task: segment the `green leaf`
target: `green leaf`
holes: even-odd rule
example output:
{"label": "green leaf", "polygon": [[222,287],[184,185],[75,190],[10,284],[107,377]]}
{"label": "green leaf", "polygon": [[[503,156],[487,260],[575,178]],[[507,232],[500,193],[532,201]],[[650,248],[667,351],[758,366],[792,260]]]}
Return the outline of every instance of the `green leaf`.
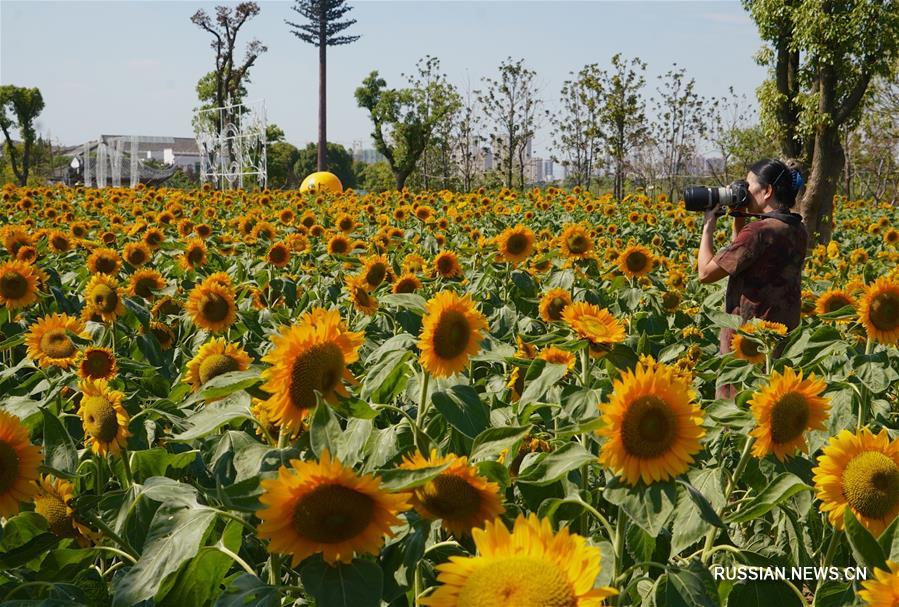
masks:
{"label": "green leaf", "polygon": [[230,395],[238,391],[253,387],[262,383],[262,378],[260,374],[260,369],[250,368],[243,371],[233,371],[214,377],[204,384],[200,396],[204,399],[219,399]]}
{"label": "green leaf", "polygon": [[625,536],[626,544],[626,548],[635,562],[650,561],[656,546],[656,537],[650,535],[637,525],[628,525]]}
{"label": "green leaf", "polygon": [[150,314],[146,307],[144,306],[136,300],[131,298],[125,298],[123,302],[125,308],[132,312],[138,319],[143,327],[146,328],[150,325]]}
{"label": "green leaf", "polygon": [[334,567],[328,565],[319,557],[313,557],[306,560],[300,567],[300,576],[304,587],[315,599],[317,607],[380,607],[383,582],[382,569],[374,561],[355,559],[350,565],[339,564]]}
{"label": "green leaf", "polygon": [[23,512],[9,519],[3,528],[3,536],[0,542],[0,571],[17,567],[23,565],[44,554],[59,542],[59,538],[48,532],[48,525],[46,520],[39,514],[32,512]]}
{"label": "green leaf", "polygon": [[657,605],[667,607],[720,607],[716,585],[709,571],[697,561],[693,559],[687,568],[669,568],[668,572],[660,578],[656,586],[655,599]]}
{"label": "green leaf", "polygon": [[764,580],[736,584],[728,596],[727,607],[769,607],[773,605],[780,607],[805,607],[804,603],[794,591],[782,581],[776,580]]}
{"label": "green leaf", "polygon": [[668,522],[674,511],[677,498],[676,485],[672,482],[657,482],[647,486],[641,483],[636,486],[624,485],[620,479],[616,478],[608,483],[603,493],[603,497],[609,502],[620,507],[633,521],[651,535],[655,537]]}
{"label": "green leaf", "polygon": [[886,570],[886,558],[884,550],[867,529],[859,522],[850,508],[846,508],[844,512],[844,529],[854,556],[857,562],[869,568],[875,567]]}
{"label": "green leaf", "polygon": [[69,435],[60,419],[46,408],[42,408],[44,436],[43,448],[44,452],[44,462],[50,467],[67,472],[75,472],[78,460],[76,449],[73,440]]}
{"label": "green leaf", "polygon": [[899,562],[899,518],[895,518],[891,524],[884,530],[878,538],[878,543],[881,547],[886,558],[895,562]]}
{"label": "green leaf", "polygon": [[532,426],[508,426],[487,429],[478,435],[475,439],[472,446],[470,460],[475,461],[496,458],[504,449],[508,451],[510,459],[517,454],[517,449],[513,451],[517,443],[527,436]]}
{"label": "green leaf", "polygon": [[136,564],[123,575],[117,578],[114,585],[113,607],[129,607],[154,596],[167,576],[176,571],[182,564],[196,555],[212,522],[216,516],[215,511],[204,507],[188,508],[175,504],[163,503],[156,512],[151,522],[140,558]]}
{"label": "green leaf", "polygon": [[362,400],[354,398],[341,398],[335,403],[331,405],[334,410],[341,415],[347,418],[352,418],[366,420],[375,419],[380,413],[374,409],[366,402]]}
{"label": "green leaf", "polygon": [[404,390],[412,368],[406,363],[413,355],[414,339],[411,335],[404,333],[391,338],[369,356],[366,362],[366,372],[360,394],[361,399],[383,404],[389,403]]}
{"label": "green leaf", "polygon": [[381,470],[376,473],[381,477],[382,489],[391,492],[405,491],[412,488],[420,486],[435,478],[448,467],[448,463],[443,465],[411,470],[396,468]]}
{"label": "green leaf", "polygon": [[[164,448],[154,448],[150,450],[136,451],[131,454],[131,462],[132,470],[135,479],[142,480],[155,476],[160,477],[166,476],[169,469],[182,470],[198,459],[199,451],[194,450],[178,453],[170,453]],[[117,465],[121,466],[120,458]]]}
{"label": "green leaf", "polygon": [[578,443],[570,442],[558,450],[548,453],[531,454],[532,458],[526,456],[517,479],[519,483],[538,485],[548,485],[558,480],[571,471],[596,461],[596,457]]}
{"label": "green leaf", "polygon": [[[519,407],[523,407],[528,404],[539,400],[569,372],[565,364],[547,363],[539,358],[531,364],[531,368],[539,363],[543,363],[539,374],[535,379],[526,381],[525,388],[519,400]],[[531,371],[529,367],[528,374],[529,376]]]}
{"label": "green leaf", "polygon": [[895,370],[890,366],[890,361],[886,358],[885,351],[872,356],[868,356],[862,355],[855,358],[852,363],[853,370],[859,380],[874,394],[879,394],[887,390],[891,384],[895,383],[899,376]]}
{"label": "green leaf", "polygon": [[761,517],[775,507],[800,492],[805,491],[811,491],[812,487],[806,485],[797,475],[790,473],[782,473],[774,479],[753,499],[745,506],[727,517],[727,523],[741,523]]}
{"label": "green leaf", "polygon": [[281,603],[277,588],[266,584],[256,576],[244,573],[235,579],[216,600],[214,607],[259,607],[278,607]]}
{"label": "green leaf", "polygon": [[671,550],[673,554],[678,554],[704,537],[712,525],[721,526],[722,524],[716,513],[724,504],[724,497],[719,478],[719,470],[714,468],[699,470],[694,470],[689,473],[690,483],[677,479],[678,483],[683,485],[685,489],[679,492],[676,513],[673,526]]}
{"label": "green leaf", "polygon": [[412,293],[406,294],[386,294],[378,297],[383,304],[395,306],[399,308],[408,310],[422,317],[425,312],[426,300],[422,296]]}
{"label": "green leaf", "polygon": [[461,433],[470,438],[475,438],[489,426],[489,419],[487,411],[476,392],[472,387],[464,385],[457,385],[450,388],[449,392],[434,392],[431,398],[435,407],[444,417],[448,423]]}
{"label": "green leaf", "polygon": [[855,604],[857,600],[856,592],[851,582],[837,582],[827,581],[820,585],[816,590],[814,598],[814,607],[844,607]]}
{"label": "green leaf", "polygon": [[234,421],[252,419],[249,408],[250,404],[250,396],[244,392],[240,392],[231,395],[220,401],[207,404],[191,415],[189,419],[189,428],[183,432],[174,436],[172,441],[188,441],[205,436],[215,431],[223,425]]}
{"label": "green leaf", "polygon": [[723,328],[729,328],[737,331],[744,323],[741,316],[727,313],[720,310],[709,310],[704,312],[715,326]]}
{"label": "green leaf", "polygon": [[323,402],[320,402],[313,413],[309,428],[310,444],[315,455],[320,457],[324,451],[328,450],[331,456],[336,457],[342,431],[338,420],[330,406]]}

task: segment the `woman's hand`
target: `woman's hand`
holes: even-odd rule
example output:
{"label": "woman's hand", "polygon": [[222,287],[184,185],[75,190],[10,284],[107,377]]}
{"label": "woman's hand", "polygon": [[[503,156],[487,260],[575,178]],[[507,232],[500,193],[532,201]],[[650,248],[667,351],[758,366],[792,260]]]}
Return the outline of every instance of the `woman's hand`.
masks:
{"label": "woman's hand", "polygon": [[716,225],[717,221],[720,216],[718,211],[718,207],[710,210],[705,211],[704,217],[703,224],[704,225],[710,222],[713,226]]}

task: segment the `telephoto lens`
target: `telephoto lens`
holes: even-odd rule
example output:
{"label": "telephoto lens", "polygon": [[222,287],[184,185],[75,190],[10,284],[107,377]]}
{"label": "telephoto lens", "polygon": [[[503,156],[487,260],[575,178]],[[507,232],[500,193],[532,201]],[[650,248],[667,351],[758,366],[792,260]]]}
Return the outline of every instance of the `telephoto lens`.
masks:
{"label": "telephoto lens", "polygon": [[725,205],[733,197],[728,187],[720,187],[692,186],[685,189],[683,195],[686,210],[696,212],[703,212],[714,209],[723,202]]}

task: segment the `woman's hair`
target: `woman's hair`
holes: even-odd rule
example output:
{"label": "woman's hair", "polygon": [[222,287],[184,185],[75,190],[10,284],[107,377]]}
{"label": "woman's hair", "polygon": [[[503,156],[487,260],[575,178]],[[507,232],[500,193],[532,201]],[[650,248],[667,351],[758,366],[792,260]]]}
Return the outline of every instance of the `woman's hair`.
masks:
{"label": "woman's hair", "polygon": [[[764,159],[757,162],[750,167],[750,172],[756,175],[759,183],[762,187],[772,186],[777,204],[781,209],[791,209],[795,204],[797,194],[804,183],[802,176],[798,168],[792,168],[786,163],[779,160],[769,159]],[[790,163],[797,167],[796,163]]]}

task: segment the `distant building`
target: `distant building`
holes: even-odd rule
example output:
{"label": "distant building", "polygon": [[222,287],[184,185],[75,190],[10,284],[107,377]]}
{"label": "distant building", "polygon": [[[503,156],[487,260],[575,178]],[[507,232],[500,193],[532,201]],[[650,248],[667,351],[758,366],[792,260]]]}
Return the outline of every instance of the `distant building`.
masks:
{"label": "distant building", "polygon": [[374,149],[368,148],[363,148],[361,140],[355,140],[353,143],[353,160],[356,161],[368,164],[373,164],[377,162],[386,161],[386,158],[381,153]]}

